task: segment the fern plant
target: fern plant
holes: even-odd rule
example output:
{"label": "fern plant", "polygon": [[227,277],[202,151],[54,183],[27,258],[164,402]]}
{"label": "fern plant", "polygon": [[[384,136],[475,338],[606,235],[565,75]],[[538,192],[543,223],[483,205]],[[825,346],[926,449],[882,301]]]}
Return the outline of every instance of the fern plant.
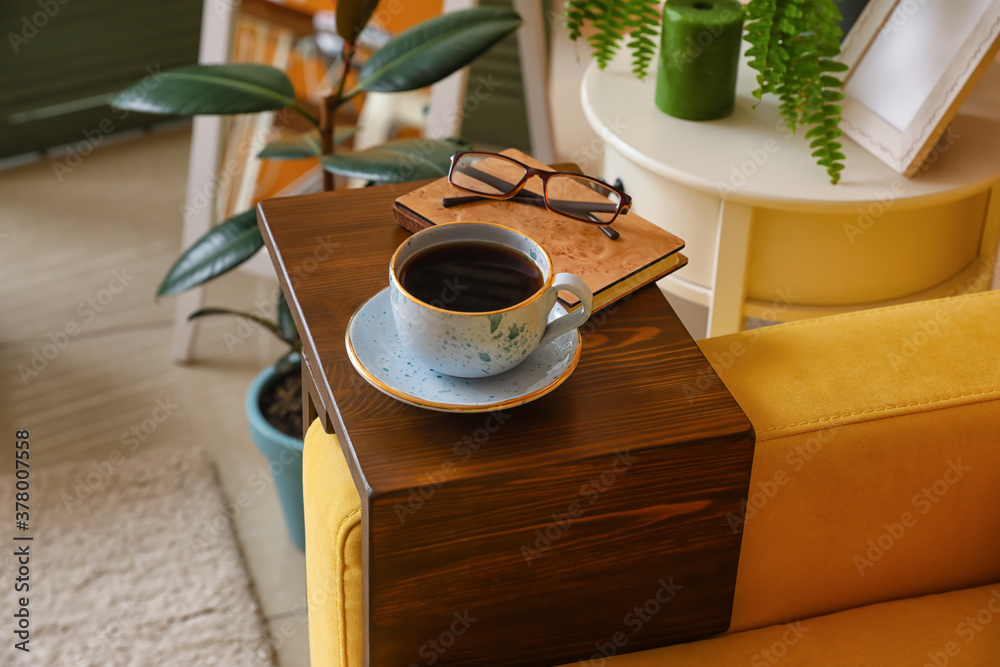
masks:
{"label": "fern plant", "polygon": [[600,68],[604,69],[618,50],[621,42],[629,35],[632,39],[626,45],[632,50],[632,70],[640,80],[645,78],[656,49],[657,27],[659,23],[659,2],[655,0],[568,0],[565,9],[565,17],[571,40],[575,41],[581,37],[583,27],[587,22],[596,29],[587,39]]}
{"label": "fern plant", "polygon": [[[842,82],[837,73],[846,71],[847,66],[833,59],[839,54],[842,31],[839,25],[841,16],[835,0],[751,0],[745,9],[745,25],[749,66],[757,71],[757,88],[753,95],[759,100],[765,93],[777,95],[781,113],[789,130],[794,132],[801,127],[808,127],[805,136],[819,165],[825,167],[832,183],[836,184],[844,167],[839,125],[841,116]],[[641,79],[645,77],[656,48],[655,40],[660,20],[659,3],[653,0],[568,0],[565,11],[566,23],[574,42],[582,36],[584,26],[589,23],[595,32],[587,38],[600,69],[606,67],[628,34],[632,37],[627,46],[632,50],[632,71]]]}
{"label": "fern plant", "polygon": [[846,71],[847,66],[833,59],[839,54],[842,31],[838,23],[841,16],[835,0],[753,0],[746,8],[746,34],[751,46],[748,50],[749,66],[757,71],[757,88],[753,95],[760,99],[764,93],[776,94],[780,101],[779,108],[789,130],[793,132],[799,127],[808,126],[805,138],[811,139],[810,148],[819,165],[825,167],[832,183],[836,184],[844,167],[839,125],[842,107],[838,104],[843,98],[842,83],[835,73]]}

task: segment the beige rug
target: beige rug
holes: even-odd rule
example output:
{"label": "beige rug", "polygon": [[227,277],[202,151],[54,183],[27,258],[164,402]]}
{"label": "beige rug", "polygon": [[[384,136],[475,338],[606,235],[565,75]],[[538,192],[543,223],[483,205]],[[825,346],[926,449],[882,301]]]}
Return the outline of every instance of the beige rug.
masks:
{"label": "beige rug", "polygon": [[[265,626],[223,505],[223,498],[210,461],[199,451],[161,448],[126,458],[119,455],[102,461],[31,470],[30,528],[26,533],[14,530],[14,479],[0,478],[0,519],[5,525],[0,564],[1,664],[63,667],[244,665],[266,667],[274,666]],[[11,619],[22,596],[29,595],[30,654],[16,649]],[[16,548],[28,545],[30,552],[30,593],[14,592],[19,565],[11,556]],[[13,535],[33,535],[33,541],[13,542]]]}

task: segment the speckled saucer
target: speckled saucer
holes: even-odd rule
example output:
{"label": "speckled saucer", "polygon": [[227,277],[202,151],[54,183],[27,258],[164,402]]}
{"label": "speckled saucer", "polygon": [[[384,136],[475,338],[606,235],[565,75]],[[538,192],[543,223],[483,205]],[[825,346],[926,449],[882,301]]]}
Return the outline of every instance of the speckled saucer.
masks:
{"label": "speckled saucer", "polygon": [[[391,313],[388,289],[384,289],[366,302],[354,313],[349,321],[345,338],[349,358],[356,369],[373,386],[384,393],[410,405],[442,412],[485,412],[517,406],[534,400],[552,391],[568,378],[578,363],[582,349],[580,333],[576,330],[569,332],[536,350],[523,362],[509,371],[486,378],[458,378],[434,371],[423,362],[401,347]],[[550,321],[567,312],[557,303],[550,316]]]}

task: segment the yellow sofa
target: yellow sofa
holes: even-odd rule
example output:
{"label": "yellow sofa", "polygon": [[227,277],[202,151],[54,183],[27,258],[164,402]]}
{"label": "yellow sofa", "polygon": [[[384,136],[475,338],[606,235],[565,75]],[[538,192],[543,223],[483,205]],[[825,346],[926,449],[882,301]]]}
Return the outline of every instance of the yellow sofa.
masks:
{"label": "yellow sofa", "polygon": [[[584,665],[617,667],[731,665],[845,666],[862,665],[931,667],[1000,665],[1000,292],[990,292],[781,325],[702,341],[701,349],[753,423],[758,437],[745,516],[731,516],[735,526],[745,522],[731,626],[726,636],[609,658],[582,656]],[[310,645],[313,666],[361,666],[362,649],[360,503],[338,442],[315,423],[305,439],[304,474]]]}

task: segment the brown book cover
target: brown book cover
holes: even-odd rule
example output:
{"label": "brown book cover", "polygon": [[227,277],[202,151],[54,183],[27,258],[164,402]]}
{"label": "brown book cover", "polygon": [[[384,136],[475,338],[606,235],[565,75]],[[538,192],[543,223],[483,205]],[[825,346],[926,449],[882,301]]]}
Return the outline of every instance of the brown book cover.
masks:
{"label": "brown book cover", "polygon": [[[621,236],[612,241],[597,226],[552,213],[546,209],[509,201],[488,200],[447,208],[440,205],[443,198],[470,194],[453,186],[444,178],[399,197],[394,204],[393,211],[397,223],[409,230],[415,232],[435,224],[462,221],[485,221],[506,225],[531,237],[546,249],[553,261],[555,272],[571,272],[581,277],[594,292],[594,311],[598,310],[649,283],[654,282],[685,265],[688,259],[679,252],[684,246],[683,240],[632,212],[618,217],[612,226]],[[507,149],[503,154],[540,169],[551,169],[516,149]],[[537,178],[530,180],[525,189],[541,194],[541,182]],[[564,292],[564,303],[571,309],[580,303],[575,297]]]}

